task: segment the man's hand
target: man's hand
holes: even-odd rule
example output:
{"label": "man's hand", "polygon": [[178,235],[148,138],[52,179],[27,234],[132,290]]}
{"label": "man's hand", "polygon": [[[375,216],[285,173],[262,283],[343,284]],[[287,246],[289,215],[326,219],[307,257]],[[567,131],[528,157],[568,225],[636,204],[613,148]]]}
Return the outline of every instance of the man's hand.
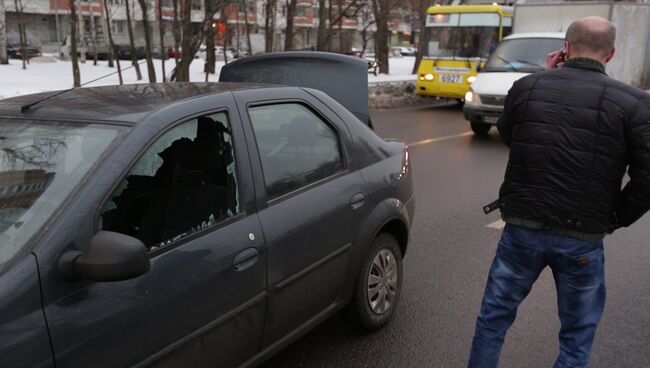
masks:
{"label": "man's hand", "polygon": [[548,54],[547,56],[547,60],[546,71],[551,70],[556,68],[560,68],[562,67],[564,63],[563,56],[563,50],[559,49]]}

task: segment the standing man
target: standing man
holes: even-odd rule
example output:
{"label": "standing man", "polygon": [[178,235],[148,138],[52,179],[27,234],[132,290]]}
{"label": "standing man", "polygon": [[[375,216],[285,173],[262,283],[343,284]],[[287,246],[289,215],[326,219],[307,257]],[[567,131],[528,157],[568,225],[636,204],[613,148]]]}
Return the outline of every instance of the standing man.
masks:
{"label": "standing man", "polygon": [[[560,350],[554,368],[588,367],[594,336],[604,308],[605,292],[603,245],[602,238],[619,227],[631,225],[650,208],[650,96],[642,91],[609,78],[605,73],[605,64],[614,57],[615,26],[601,17],[586,17],[571,24],[567,31],[564,49],[549,54],[547,71],[526,76],[515,83],[507,96],[504,111],[498,125],[502,139],[510,148],[510,155],[498,202],[502,216],[506,223],[489,275],[472,345],[469,367],[497,367],[506,332],[514,321],[517,309],[544,268],[550,266],[555,280],[561,329],[559,334]],[[631,180],[620,190],[626,167]]]}

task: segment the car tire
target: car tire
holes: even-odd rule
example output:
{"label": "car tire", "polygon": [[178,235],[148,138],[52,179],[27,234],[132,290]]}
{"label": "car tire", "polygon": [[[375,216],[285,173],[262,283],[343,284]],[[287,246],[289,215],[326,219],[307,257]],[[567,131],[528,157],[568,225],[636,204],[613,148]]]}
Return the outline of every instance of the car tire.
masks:
{"label": "car tire", "polygon": [[362,331],[373,331],[379,329],[389,322],[397,306],[401,291],[403,269],[402,268],[402,254],[397,241],[393,236],[387,233],[380,233],[373,241],[363,262],[361,270],[356,283],[352,300],[342,313],[345,320],[356,329]]}
{"label": "car tire", "polygon": [[471,121],[470,123],[472,131],[477,135],[480,136],[486,136],[490,130],[491,129],[491,125],[486,123]]}

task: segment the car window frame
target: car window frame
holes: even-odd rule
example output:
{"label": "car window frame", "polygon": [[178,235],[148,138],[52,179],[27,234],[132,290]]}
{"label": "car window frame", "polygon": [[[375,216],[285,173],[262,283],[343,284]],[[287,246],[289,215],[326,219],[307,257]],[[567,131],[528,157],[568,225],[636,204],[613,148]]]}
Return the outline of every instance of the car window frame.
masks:
{"label": "car window frame", "polygon": [[[208,110],[185,116],[167,125],[153,136],[149,140],[137,153],[115,182],[111,186],[106,195],[103,196],[95,213],[93,223],[93,234],[97,234],[101,230],[99,227],[100,218],[104,207],[112,197],[119,185],[124,181],[144,155],[162,136],[181,125],[202,116],[211,115],[225,112],[228,118],[228,122],[232,130],[233,121],[232,117],[235,116],[231,108],[223,107],[212,110]],[[235,169],[237,177],[237,192],[239,196],[240,204],[240,212],[233,216],[224,220],[190,234],[171,243],[167,246],[151,251],[147,251],[147,256],[151,259],[159,256],[177,248],[200,237],[222,228],[248,216],[249,214],[245,205],[248,199],[241,183],[244,178],[237,158],[234,135],[233,133],[233,158],[235,162]],[[235,112],[237,117],[239,112]],[[248,148],[244,147],[242,149],[246,150]]]}
{"label": "car window frame", "polygon": [[[252,145],[249,145],[250,149],[254,149],[254,153],[257,157],[262,176],[261,180],[264,184],[263,192],[266,205],[271,206],[333,180],[345,175],[349,174],[350,170],[348,154],[343,136],[339,126],[330,119],[319,109],[307,100],[298,98],[286,98],[282,99],[267,99],[259,101],[248,102],[245,106],[245,112],[253,139]],[[333,130],[337,137],[339,144],[339,152],[343,166],[343,169],[331,175],[295,189],[276,197],[269,197],[268,188],[264,174],[264,169],[257,141],[257,137],[250,114],[250,108],[264,106],[288,104],[299,104],[306,108]]]}

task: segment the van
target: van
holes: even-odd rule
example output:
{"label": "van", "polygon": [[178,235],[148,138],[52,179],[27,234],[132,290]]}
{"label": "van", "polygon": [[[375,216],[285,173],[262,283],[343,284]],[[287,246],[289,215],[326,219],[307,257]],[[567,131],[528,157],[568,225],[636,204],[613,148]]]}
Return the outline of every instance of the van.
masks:
{"label": "van", "polygon": [[503,40],[490,56],[486,64],[480,70],[465,96],[465,104],[463,108],[465,119],[469,121],[473,132],[477,135],[487,135],[492,126],[496,124],[502,113],[506,96],[515,81],[529,74],[545,70],[547,54],[563,47],[565,34],[558,32],[551,33],[523,33],[510,35]]}

